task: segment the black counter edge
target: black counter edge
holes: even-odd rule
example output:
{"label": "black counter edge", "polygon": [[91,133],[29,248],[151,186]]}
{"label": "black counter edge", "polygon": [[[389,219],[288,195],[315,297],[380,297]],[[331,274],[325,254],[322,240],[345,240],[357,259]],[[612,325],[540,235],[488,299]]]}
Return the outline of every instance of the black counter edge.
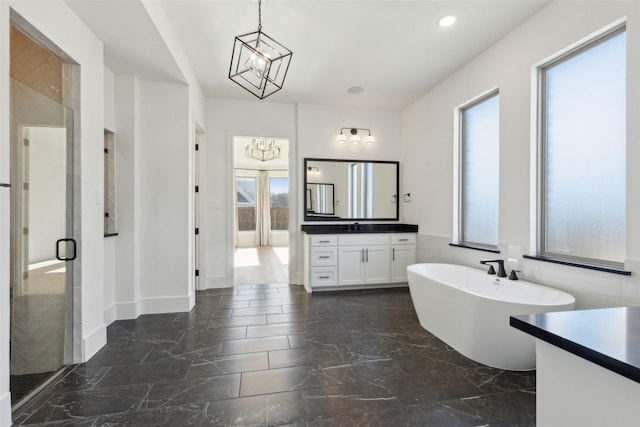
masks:
{"label": "black counter edge", "polygon": [[510,326],[529,334],[548,343],[600,366],[636,382],[640,382],[640,368],[638,368],[605,355],[601,353],[549,332],[522,319],[517,316],[510,316]]}
{"label": "black counter edge", "polygon": [[351,229],[352,224],[302,224],[300,230],[308,234],[342,234],[365,233],[400,233],[404,232],[409,233],[418,233],[418,225],[412,224],[359,224],[357,230]]}

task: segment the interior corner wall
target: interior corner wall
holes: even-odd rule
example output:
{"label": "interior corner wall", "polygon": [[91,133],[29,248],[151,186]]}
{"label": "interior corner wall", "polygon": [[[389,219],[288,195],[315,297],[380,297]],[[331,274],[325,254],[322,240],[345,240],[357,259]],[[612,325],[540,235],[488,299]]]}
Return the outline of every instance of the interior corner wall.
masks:
{"label": "interior corner wall", "polygon": [[187,311],[191,310],[190,297],[194,275],[192,271],[193,219],[190,214],[193,201],[192,172],[190,168],[192,155],[189,95],[188,85],[147,82],[140,82],[140,193],[137,200],[140,204],[140,232],[140,310],[142,314]]}
{"label": "interior corner wall", "polygon": [[[115,294],[115,285],[116,281],[115,276],[116,242],[115,236],[104,238],[104,321],[107,326],[116,319]],[[104,128],[109,131],[115,133],[115,76],[106,66],[104,69],[104,97],[105,101],[104,112]],[[106,194],[104,202],[106,203]]]}
{"label": "interior corner wall", "polygon": [[[10,188],[0,188],[0,425],[5,426],[11,425],[10,367],[10,317],[10,200]],[[9,67],[10,49],[9,41],[10,27],[9,5],[4,0],[0,5],[0,183],[10,183],[10,130],[9,102],[10,79],[10,71]]]}
{"label": "interior corner wall", "polygon": [[405,204],[406,221],[419,224],[418,261],[423,262],[446,262],[476,266],[484,255],[480,251],[450,247],[453,231],[453,161],[454,109],[492,88],[498,87],[500,92],[500,153],[494,164],[500,171],[500,199],[499,258],[519,258],[517,263],[510,263],[510,267],[522,270],[525,279],[562,289],[575,295],[577,308],[588,308],[640,304],[640,281],[636,273],[640,266],[640,173],[635,165],[640,164],[640,122],[631,119],[627,121],[627,195],[627,267],[634,271],[631,277],[522,259],[520,254],[528,254],[530,241],[530,163],[532,88],[532,72],[536,65],[621,18],[627,17],[627,117],[632,118],[640,114],[640,9],[635,2],[576,1],[572,2],[553,2],[404,110],[402,114],[402,137],[403,179],[413,201]]}
{"label": "interior corner wall", "polygon": [[136,76],[116,74],[114,78],[114,106],[116,149],[116,197],[118,234],[115,238],[115,270],[114,297],[115,319],[136,319],[140,313],[139,301],[140,297],[140,203],[140,167],[141,150],[140,109],[140,84]]}

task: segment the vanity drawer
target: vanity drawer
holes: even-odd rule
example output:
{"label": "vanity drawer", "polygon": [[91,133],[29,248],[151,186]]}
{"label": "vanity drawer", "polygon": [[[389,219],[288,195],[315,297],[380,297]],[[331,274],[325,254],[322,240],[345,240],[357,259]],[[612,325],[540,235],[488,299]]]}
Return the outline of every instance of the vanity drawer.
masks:
{"label": "vanity drawer", "polygon": [[414,233],[409,233],[405,234],[392,234],[391,237],[391,244],[393,245],[404,244],[415,244],[416,242],[416,234]]}
{"label": "vanity drawer", "polygon": [[311,286],[337,286],[337,267],[327,267],[325,268],[311,268]]}
{"label": "vanity drawer", "polygon": [[310,239],[310,246],[336,246],[338,240],[337,235],[311,235],[309,241]]}
{"label": "vanity drawer", "polygon": [[389,234],[385,233],[378,233],[372,234],[362,233],[355,233],[351,234],[340,234],[338,240],[340,245],[350,246],[357,245],[388,245],[390,241],[389,238]]}
{"label": "vanity drawer", "polygon": [[334,245],[334,247],[312,247],[310,250],[310,264],[312,267],[329,266],[335,266],[337,263],[337,249]]}

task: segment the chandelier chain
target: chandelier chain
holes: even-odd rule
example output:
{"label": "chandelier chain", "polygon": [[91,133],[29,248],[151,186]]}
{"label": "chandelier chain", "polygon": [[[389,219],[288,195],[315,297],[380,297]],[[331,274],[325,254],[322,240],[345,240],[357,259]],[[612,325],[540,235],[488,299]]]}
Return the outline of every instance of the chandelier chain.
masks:
{"label": "chandelier chain", "polygon": [[261,17],[261,0],[258,0],[258,31],[260,32],[262,28]]}

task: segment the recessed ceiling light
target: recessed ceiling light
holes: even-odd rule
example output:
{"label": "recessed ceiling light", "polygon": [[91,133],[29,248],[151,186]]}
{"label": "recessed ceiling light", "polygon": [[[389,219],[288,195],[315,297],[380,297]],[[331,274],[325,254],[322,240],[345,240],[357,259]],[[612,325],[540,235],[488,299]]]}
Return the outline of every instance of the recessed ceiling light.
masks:
{"label": "recessed ceiling light", "polygon": [[444,17],[439,20],[439,25],[442,27],[448,27],[452,25],[456,22],[456,17],[452,15],[449,15]]}
{"label": "recessed ceiling light", "polygon": [[348,87],[347,91],[352,94],[359,94],[363,92],[364,90],[364,88],[359,86]]}

